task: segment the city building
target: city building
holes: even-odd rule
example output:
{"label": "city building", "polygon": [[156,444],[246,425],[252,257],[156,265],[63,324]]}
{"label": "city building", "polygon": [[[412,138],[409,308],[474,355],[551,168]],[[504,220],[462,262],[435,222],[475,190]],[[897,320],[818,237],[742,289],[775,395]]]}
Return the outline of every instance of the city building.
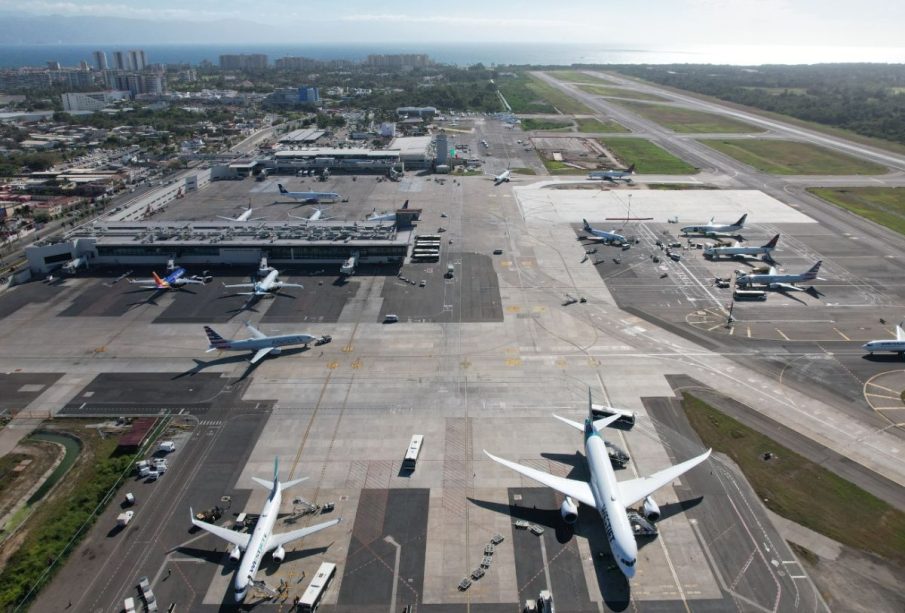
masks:
{"label": "city building", "polygon": [[434,160],[431,136],[414,136],[410,137],[396,137],[389,145],[389,150],[397,150],[400,161],[406,169],[421,169],[431,167]]}
{"label": "city building", "polygon": [[398,107],[396,110],[397,117],[403,118],[404,117],[418,117],[428,121],[432,119],[437,113],[437,109],[434,107],[421,107],[407,106],[405,107]]}
{"label": "city building", "polygon": [[64,111],[68,112],[89,111],[97,111],[106,108],[114,102],[119,100],[128,99],[131,94],[127,91],[123,91],[112,90],[104,91],[83,93],[81,92],[65,93],[61,95]]}
{"label": "city building", "polygon": [[147,58],[144,50],[130,50],[128,53],[129,61],[131,70],[140,71],[144,70],[147,66]]}
{"label": "city building", "polygon": [[107,57],[105,52],[101,50],[98,50],[93,52],[92,56],[96,67],[98,71],[103,71],[108,69]]}
{"label": "city building", "polygon": [[268,62],[268,56],[265,54],[225,54],[219,56],[220,68],[224,70],[266,70]]}
{"label": "city building", "polygon": [[310,148],[305,149],[277,151],[273,157],[273,164],[279,172],[295,172],[299,170],[314,170],[319,171],[325,169],[358,173],[371,172],[381,174],[387,174],[393,168],[397,168],[400,164],[400,152],[396,150],[374,150],[362,148]]}
{"label": "city building", "polygon": [[48,70],[54,71],[58,71],[63,70],[59,61],[48,61],[46,62]]}
{"label": "city building", "polygon": [[427,54],[391,54],[387,55],[383,54],[378,55],[372,54],[367,57],[366,64],[370,66],[390,68],[401,68],[424,67],[432,64]]}
{"label": "city building", "polygon": [[113,67],[117,70],[123,71],[125,70],[129,70],[130,68],[127,55],[121,51],[113,51]]}
{"label": "city building", "polygon": [[276,69],[281,70],[299,70],[308,69],[314,67],[317,62],[313,59],[302,57],[297,57],[287,56],[287,57],[276,59],[274,63]]}
{"label": "city building", "polygon": [[304,103],[315,104],[320,101],[319,90],[317,87],[305,86],[298,87],[298,96],[299,102]]}

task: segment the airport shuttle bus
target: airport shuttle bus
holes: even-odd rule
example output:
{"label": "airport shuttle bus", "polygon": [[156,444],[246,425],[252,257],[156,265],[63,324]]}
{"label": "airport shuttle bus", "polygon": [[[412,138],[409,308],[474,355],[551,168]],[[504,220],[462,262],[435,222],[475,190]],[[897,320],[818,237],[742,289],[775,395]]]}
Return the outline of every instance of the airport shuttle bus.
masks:
{"label": "airport shuttle bus", "polygon": [[760,290],[746,290],[736,289],[733,293],[733,298],[736,300],[756,300],[763,301],[767,300],[767,295],[766,291]]}
{"label": "airport shuttle bus", "polygon": [[310,613],[316,611],[324,594],[333,578],[336,570],[336,565],[331,563],[324,562],[320,566],[308,587],[302,596],[298,604],[298,610],[304,612]]}
{"label": "airport shuttle bus", "polygon": [[409,446],[405,454],[402,466],[404,470],[414,471],[415,469],[422,445],[423,439],[423,435],[417,434],[412,436]]}

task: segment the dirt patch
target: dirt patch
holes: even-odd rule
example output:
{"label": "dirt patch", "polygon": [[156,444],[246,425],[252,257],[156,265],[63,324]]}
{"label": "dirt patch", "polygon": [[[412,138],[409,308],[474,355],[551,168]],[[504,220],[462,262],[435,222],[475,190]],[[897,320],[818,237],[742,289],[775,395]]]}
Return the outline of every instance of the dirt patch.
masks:
{"label": "dirt patch", "polygon": [[41,441],[21,441],[12,452],[0,459],[0,518],[9,512],[28,492],[36,482],[57,460],[64,453],[60,447],[52,443]]}

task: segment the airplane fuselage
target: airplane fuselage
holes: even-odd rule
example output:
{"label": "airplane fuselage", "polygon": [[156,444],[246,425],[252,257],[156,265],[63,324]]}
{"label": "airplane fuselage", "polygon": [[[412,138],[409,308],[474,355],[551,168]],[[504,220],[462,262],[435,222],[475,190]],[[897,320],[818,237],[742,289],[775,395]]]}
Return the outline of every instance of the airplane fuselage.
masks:
{"label": "airplane fuselage", "polygon": [[689,226],[681,228],[681,232],[684,234],[692,234],[710,236],[717,236],[721,235],[732,236],[741,230],[743,226],[733,225],[701,225],[699,226]]}
{"label": "airplane fuselage", "polygon": [[[261,339],[253,339],[236,340],[230,341],[228,346],[220,348],[224,350],[239,351],[255,351],[271,347],[276,348],[286,346],[308,344],[316,340],[316,337],[304,334],[297,334],[295,335],[285,335],[273,336]],[[271,353],[279,353],[275,351]]]}
{"label": "airplane fuselage", "polygon": [[277,487],[271,494],[264,506],[245,552],[242,558],[234,580],[235,598],[237,602],[241,602],[246,596],[249,583],[254,579],[267,548],[279,511],[281,500],[281,490]]}
{"label": "airplane fuselage", "polygon": [[754,256],[768,254],[774,250],[768,247],[711,247],[704,250],[704,255],[715,258],[723,257]]}
{"label": "airplane fuselage", "polygon": [[616,477],[603,439],[595,433],[588,435],[586,431],[585,449],[587,461],[591,478],[589,482],[598,511],[604,524],[605,533],[616,563],[627,578],[634,577],[637,558],[637,544],[626,511],[615,494],[618,490]]}
{"label": "airplane fuselage", "polygon": [[738,278],[738,283],[742,285],[763,285],[770,286],[783,283],[787,284],[811,280],[813,280],[813,276],[809,278],[805,275],[801,274],[747,274]]}
{"label": "airplane fuselage", "polygon": [[905,353],[905,341],[901,340],[876,340],[865,343],[862,348],[870,353],[877,352]]}
{"label": "airplane fuselage", "polygon": [[263,295],[278,290],[282,285],[278,280],[279,273],[276,269],[269,271],[265,278],[259,282],[255,283],[254,292],[257,295]]}

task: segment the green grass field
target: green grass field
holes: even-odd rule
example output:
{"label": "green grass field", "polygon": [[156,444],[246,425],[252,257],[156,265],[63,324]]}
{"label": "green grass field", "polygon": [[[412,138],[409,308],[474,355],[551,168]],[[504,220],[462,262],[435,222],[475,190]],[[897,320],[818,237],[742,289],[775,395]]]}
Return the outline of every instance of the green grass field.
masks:
{"label": "green grass field", "polygon": [[575,83],[586,83],[591,84],[609,82],[599,77],[588,75],[576,70],[557,70],[555,71],[549,71],[548,74],[560,80]]}
{"label": "green grass field", "polygon": [[[683,407],[691,424],[706,446],[729,456],[741,469],[757,494],[771,510],[786,518],[852,547],[872,552],[900,565],[905,564],[905,514],[846,480],[784,447],[769,438],[729,417],[690,394],[683,393]],[[771,452],[775,457],[767,462],[762,455]]]}
{"label": "green grass field", "polygon": [[594,111],[566,93],[534,77],[529,75],[529,80],[528,87],[540,97],[554,106],[560,113],[567,114],[593,114]]}
{"label": "green grass field", "polygon": [[535,175],[537,174],[535,170],[531,168],[511,168],[512,174],[527,175]]}
{"label": "green grass field", "polygon": [[631,131],[615,121],[609,121],[603,122],[595,118],[580,118],[575,120],[576,122],[578,131],[584,133],[627,132]]}
{"label": "green grass field", "polygon": [[524,131],[543,130],[550,131],[555,130],[563,131],[570,130],[574,126],[573,122],[566,120],[550,120],[542,119],[526,118],[521,120],[521,126]]}
{"label": "green grass field", "polygon": [[665,101],[666,99],[662,97],[637,91],[631,89],[612,86],[592,84],[579,85],[579,88],[588,93],[601,96],[624,98],[639,100],[656,101]]}
{"label": "green grass field", "polygon": [[523,74],[515,78],[507,78],[498,82],[498,88],[511,107],[513,112],[518,113],[556,113],[556,109],[535,90],[529,86],[536,81]]}
{"label": "green grass field", "polygon": [[549,173],[555,175],[583,175],[588,173],[589,171],[585,169],[575,168],[566,164],[563,162],[547,159],[543,159],[543,162]]}
{"label": "green grass field", "polygon": [[887,172],[886,167],[813,145],[799,142],[767,139],[761,140],[702,140],[701,142],[717,150],[761,171],[773,174],[788,175],[848,175],[883,174]]}
{"label": "green grass field", "polygon": [[848,187],[844,188],[811,188],[807,191],[829,202],[897,232],[905,235],[905,188],[863,187]]}
{"label": "green grass field", "polygon": [[617,103],[623,106],[647,119],[679,133],[750,133],[763,132],[764,130],[755,126],[720,115],[683,108],[664,105],[657,105],[618,100]]}
{"label": "green grass field", "polygon": [[637,138],[604,138],[596,139],[608,149],[626,166],[635,163],[638,174],[695,174],[698,169],[670,153],[648,140]]}

